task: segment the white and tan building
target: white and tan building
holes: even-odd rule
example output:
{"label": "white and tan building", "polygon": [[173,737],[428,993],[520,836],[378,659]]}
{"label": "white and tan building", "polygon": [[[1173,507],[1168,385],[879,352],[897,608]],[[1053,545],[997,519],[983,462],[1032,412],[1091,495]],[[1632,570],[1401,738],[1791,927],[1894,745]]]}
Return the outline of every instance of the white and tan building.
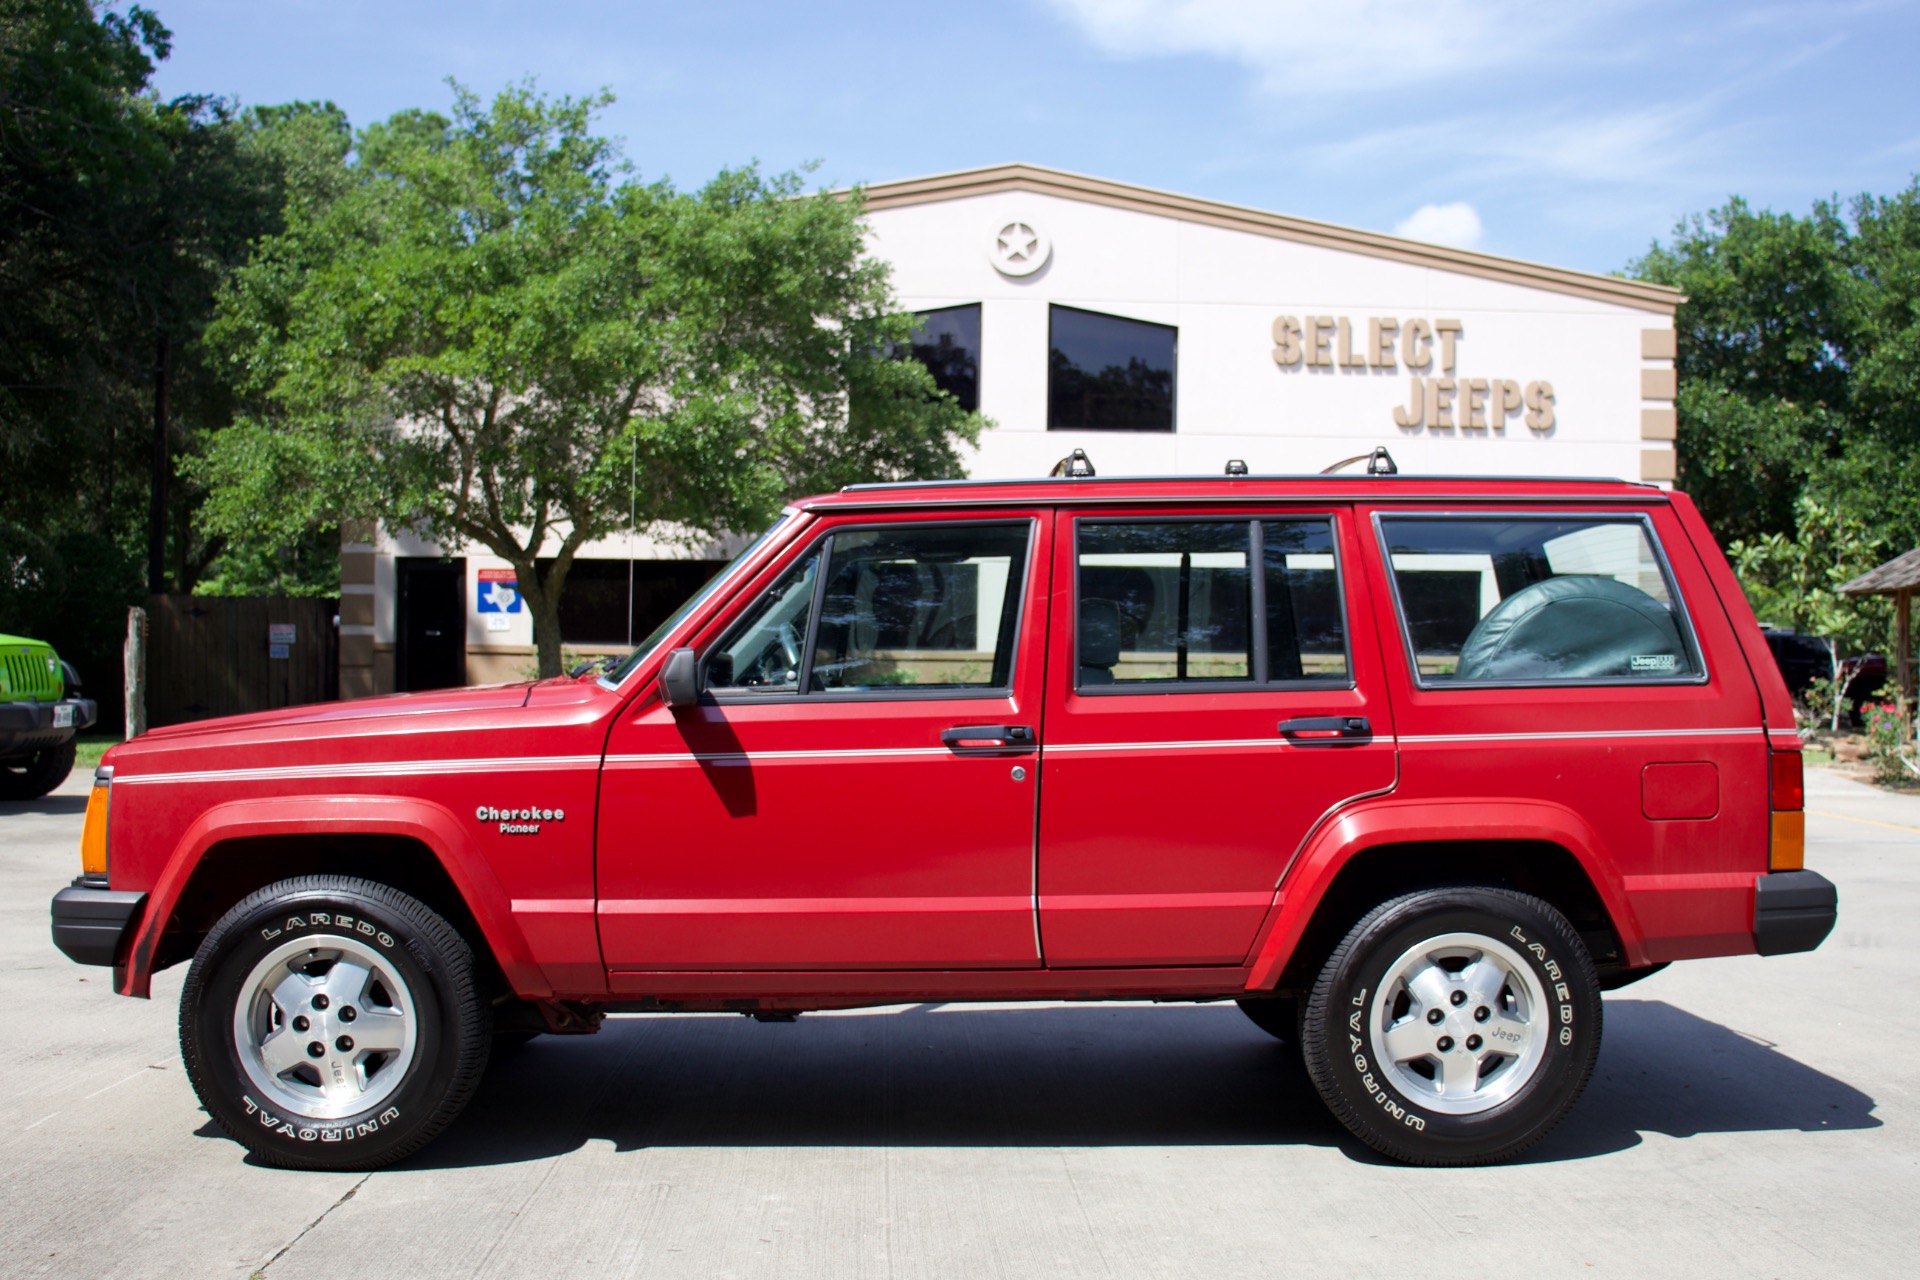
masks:
{"label": "white and tan building", "polygon": [[[991,478],[1042,474],[1077,447],[1105,474],[1217,474],[1234,458],[1255,474],[1312,472],[1385,444],[1405,473],[1603,476],[1667,482],[1675,476],[1675,290],[1448,248],[1035,167],[1012,165],[871,186],[867,191],[871,251],[890,264],[899,301],[924,319],[913,351],[948,389],[994,422],[968,460],[969,475]],[[520,677],[533,666],[531,615],[511,609],[510,568],[480,548],[444,548],[386,530],[342,546],[341,695]],[[570,647],[588,653],[620,650],[678,604],[732,548],[668,546],[620,538],[586,548],[570,579],[562,616]]]}

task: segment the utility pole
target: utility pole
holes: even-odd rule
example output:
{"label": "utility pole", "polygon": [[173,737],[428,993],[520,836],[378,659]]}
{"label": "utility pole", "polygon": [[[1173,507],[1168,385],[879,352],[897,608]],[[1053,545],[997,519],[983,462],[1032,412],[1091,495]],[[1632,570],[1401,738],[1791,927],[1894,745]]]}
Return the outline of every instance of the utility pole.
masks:
{"label": "utility pole", "polygon": [[169,389],[170,339],[164,332],[158,340],[157,357],[154,373],[154,434],[152,464],[148,567],[148,592],[152,595],[163,594],[165,589],[165,550],[170,462],[168,393]]}

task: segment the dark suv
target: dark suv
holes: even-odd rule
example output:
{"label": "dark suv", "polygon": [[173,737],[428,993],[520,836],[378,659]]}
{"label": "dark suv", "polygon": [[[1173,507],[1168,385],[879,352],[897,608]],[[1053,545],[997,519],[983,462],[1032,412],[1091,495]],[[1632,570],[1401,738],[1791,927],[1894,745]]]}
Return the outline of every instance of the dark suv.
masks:
{"label": "dark suv", "polygon": [[[1780,627],[1764,627],[1763,634],[1790,694],[1800,700],[1816,679],[1829,677],[1832,673],[1827,639]],[[1867,654],[1858,658],[1859,665],[1845,688],[1851,721],[1857,728],[1862,722],[1863,706],[1881,692],[1886,683],[1887,667],[1884,655]]]}

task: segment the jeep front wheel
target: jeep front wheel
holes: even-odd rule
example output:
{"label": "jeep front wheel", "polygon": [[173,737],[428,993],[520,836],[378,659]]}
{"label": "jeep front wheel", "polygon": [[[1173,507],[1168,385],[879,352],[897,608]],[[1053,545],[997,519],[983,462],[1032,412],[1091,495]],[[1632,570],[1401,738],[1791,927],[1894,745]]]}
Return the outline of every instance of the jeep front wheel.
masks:
{"label": "jeep front wheel", "polygon": [[240,902],[217,923],[197,952],[183,989],[180,1024],[183,1057],[196,1093],[222,1128],[266,1163],[292,1168],[363,1171],[393,1162],[418,1149],[444,1128],[466,1103],[484,1069],[493,1025],[474,978],[471,949],[446,921],[417,900],[388,887],[342,876],[307,876],[268,886]]}
{"label": "jeep front wheel", "polygon": [[1591,1073],[1601,1036],[1601,1001],[1594,966],[1576,931],[1551,904],[1504,888],[1463,887],[1414,892],[1378,906],[1357,923],[1322,966],[1301,1024],[1308,1072],[1334,1115],[1368,1145],[1395,1159],[1422,1165],[1486,1164],[1512,1157],[1547,1134],[1575,1103]]}

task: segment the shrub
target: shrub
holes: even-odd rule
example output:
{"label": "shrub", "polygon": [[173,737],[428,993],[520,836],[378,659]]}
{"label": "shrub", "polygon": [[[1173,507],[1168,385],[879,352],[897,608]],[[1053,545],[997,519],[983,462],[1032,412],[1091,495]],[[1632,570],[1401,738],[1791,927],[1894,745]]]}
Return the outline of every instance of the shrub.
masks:
{"label": "shrub", "polygon": [[1916,775],[1913,767],[1908,764],[1906,754],[1914,750],[1914,732],[1912,720],[1906,711],[1903,703],[1871,703],[1865,707],[1868,741],[1868,757],[1874,766],[1876,782],[1889,783],[1912,781]]}

